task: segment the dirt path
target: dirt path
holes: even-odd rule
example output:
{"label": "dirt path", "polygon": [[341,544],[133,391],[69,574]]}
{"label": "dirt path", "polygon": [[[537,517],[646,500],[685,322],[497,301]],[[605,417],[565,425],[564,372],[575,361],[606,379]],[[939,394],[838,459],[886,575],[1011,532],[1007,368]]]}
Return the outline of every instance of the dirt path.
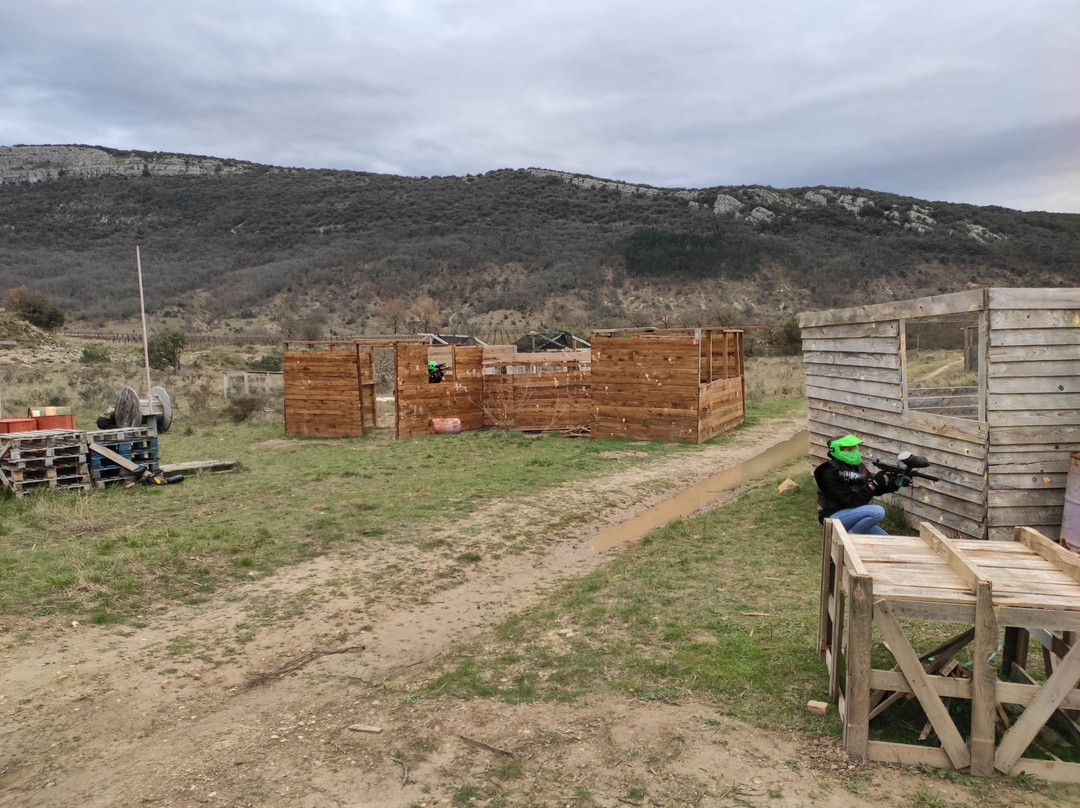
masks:
{"label": "dirt path", "polygon": [[[852,767],[836,750],[835,741],[764,732],[718,716],[705,705],[651,703],[605,696],[570,705],[408,700],[403,686],[440,653],[542,597],[553,585],[601,565],[609,555],[592,549],[595,536],[678,490],[758,454],[805,427],[794,420],[744,430],[730,443],[656,460],[646,459],[629,471],[541,495],[528,502],[493,505],[444,530],[514,533],[558,523],[558,513],[591,504],[595,519],[553,529],[534,553],[487,559],[470,570],[467,582],[416,602],[403,595],[372,606],[359,596],[311,597],[300,611],[267,627],[223,661],[218,641],[249,626],[257,597],[220,598],[211,604],[174,610],[140,628],[109,629],[36,620],[6,626],[0,641],[0,806],[310,806],[402,806],[456,803],[534,805],[868,805],[888,794],[912,794],[919,781],[889,769]],[[283,601],[317,591],[342,574],[341,559],[327,556],[261,582],[259,596]],[[386,564],[385,554],[350,562],[350,573]],[[934,783],[946,799],[964,794],[948,783]]]}

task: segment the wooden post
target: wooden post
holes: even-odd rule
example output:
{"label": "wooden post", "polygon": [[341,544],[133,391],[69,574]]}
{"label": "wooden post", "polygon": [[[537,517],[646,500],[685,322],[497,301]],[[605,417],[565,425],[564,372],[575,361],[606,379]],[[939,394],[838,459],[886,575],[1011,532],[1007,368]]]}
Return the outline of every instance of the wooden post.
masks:
{"label": "wooden post", "polygon": [[1011,678],[1014,665],[1026,670],[1028,654],[1029,634],[1025,627],[1005,627],[1002,663],[1002,668],[1006,676]]}
{"label": "wooden post", "polygon": [[364,388],[362,374],[362,369],[360,344],[354,341],[354,351],[356,375],[358,390],[358,403],[360,411],[361,429],[362,434],[366,431],[366,416],[367,416],[364,399]]}
{"label": "wooden post", "polygon": [[[840,694],[840,661],[843,654],[846,605],[846,598],[844,572],[846,561],[844,544],[836,540],[834,532],[830,547],[830,558],[832,562],[832,584],[833,602],[830,617],[832,643],[829,670],[829,686],[828,693],[830,700],[836,701]],[[836,556],[831,556],[834,548]]]}
{"label": "wooden post", "polygon": [[822,536],[822,545],[818,640],[818,654],[820,661],[826,662],[826,650],[831,646],[829,603],[833,580],[831,558],[832,532],[832,523],[827,520],[824,524]]}
{"label": "wooden post", "polygon": [[970,751],[970,774],[981,777],[990,776],[994,770],[996,709],[996,673],[989,660],[998,647],[998,627],[993,608],[992,595],[992,585],[988,582],[980,582],[977,587],[975,638],[973,652],[973,676]]}
{"label": "wooden post", "polygon": [[[714,332],[710,330],[708,333],[707,345],[708,357],[708,370],[707,383],[711,383],[714,377],[713,362],[713,346]],[[725,344],[726,342],[726,335],[725,337]]]}
{"label": "wooden post", "polygon": [[869,706],[871,667],[872,630],[874,609],[873,594],[873,580],[871,576],[854,574],[850,576],[850,620],[848,626],[847,659],[847,674],[844,692],[846,706],[843,729],[843,740],[845,751],[854,761],[864,761],[867,757],[869,738]]}

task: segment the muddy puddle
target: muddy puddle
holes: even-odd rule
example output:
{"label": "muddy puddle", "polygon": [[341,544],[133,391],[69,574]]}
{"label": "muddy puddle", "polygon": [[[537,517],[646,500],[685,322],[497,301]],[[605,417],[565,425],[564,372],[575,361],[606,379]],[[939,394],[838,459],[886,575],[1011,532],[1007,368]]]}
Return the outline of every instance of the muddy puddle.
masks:
{"label": "muddy puddle", "polygon": [[602,551],[627,541],[639,538],[674,519],[692,514],[708,506],[725,493],[767,474],[777,467],[784,464],[809,451],[809,431],[805,430],[784,441],[775,445],[751,459],[723,471],[684,490],[675,496],[652,507],[632,519],[613,526],[597,536],[593,544],[596,551]]}

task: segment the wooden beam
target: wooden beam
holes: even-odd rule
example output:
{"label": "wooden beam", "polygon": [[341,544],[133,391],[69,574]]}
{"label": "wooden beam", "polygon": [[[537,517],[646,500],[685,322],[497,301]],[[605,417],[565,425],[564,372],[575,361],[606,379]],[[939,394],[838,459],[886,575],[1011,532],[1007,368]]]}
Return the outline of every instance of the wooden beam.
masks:
{"label": "wooden beam", "polygon": [[874,606],[875,621],[882,636],[892,652],[938,736],[955,769],[965,769],[970,763],[970,754],[946,707],[934,688],[905,635],[899,622],[893,614],[887,600],[880,600]]}
{"label": "wooden beam", "polygon": [[996,671],[989,661],[998,648],[998,627],[993,608],[991,584],[981,580],[977,585],[975,638],[973,650],[973,683],[970,751],[970,773],[975,776],[989,776],[993,774],[995,757],[996,693]]}
{"label": "wooden beam", "polygon": [[1014,539],[1022,543],[1074,580],[1080,583],[1080,556],[1070,552],[1037,531],[1029,527],[1017,526],[1014,532]]}
{"label": "wooden beam", "polygon": [[974,593],[982,583],[989,583],[989,578],[969,559],[936,527],[932,524],[924,521],[919,524],[919,537],[929,545],[963,581]]}
{"label": "wooden beam", "polygon": [[1000,771],[1008,773],[1055,710],[1059,708],[1065,696],[1069,694],[1080,677],[1080,644],[1076,644],[1046,681],[1039,694],[1025,710],[1001,740],[995,758],[995,767]]}
{"label": "wooden beam", "polygon": [[845,751],[855,761],[867,760],[869,737],[869,708],[872,636],[874,616],[873,589],[873,580],[870,575],[850,575],[850,620],[847,632],[847,673],[844,691],[846,704],[843,728],[843,740]]}
{"label": "wooden beam", "polygon": [[834,523],[833,528],[837,541],[844,547],[845,555],[845,563],[849,564],[854,573],[860,575],[867,575],[869,574],[864,564],[861,559],[850,535],[839,520],[835,519],[828,519]]}

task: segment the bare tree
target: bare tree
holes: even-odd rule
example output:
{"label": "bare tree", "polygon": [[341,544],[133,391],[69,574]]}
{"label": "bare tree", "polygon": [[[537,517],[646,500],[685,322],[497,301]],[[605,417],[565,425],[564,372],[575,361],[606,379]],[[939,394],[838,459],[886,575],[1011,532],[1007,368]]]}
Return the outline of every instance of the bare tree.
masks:
{"label": "bare tree", "polygon": [[380,302],[378,308],[378,317],[396,334],[408,315],[409,310],[405,301],[399,298],[390,298]]}

